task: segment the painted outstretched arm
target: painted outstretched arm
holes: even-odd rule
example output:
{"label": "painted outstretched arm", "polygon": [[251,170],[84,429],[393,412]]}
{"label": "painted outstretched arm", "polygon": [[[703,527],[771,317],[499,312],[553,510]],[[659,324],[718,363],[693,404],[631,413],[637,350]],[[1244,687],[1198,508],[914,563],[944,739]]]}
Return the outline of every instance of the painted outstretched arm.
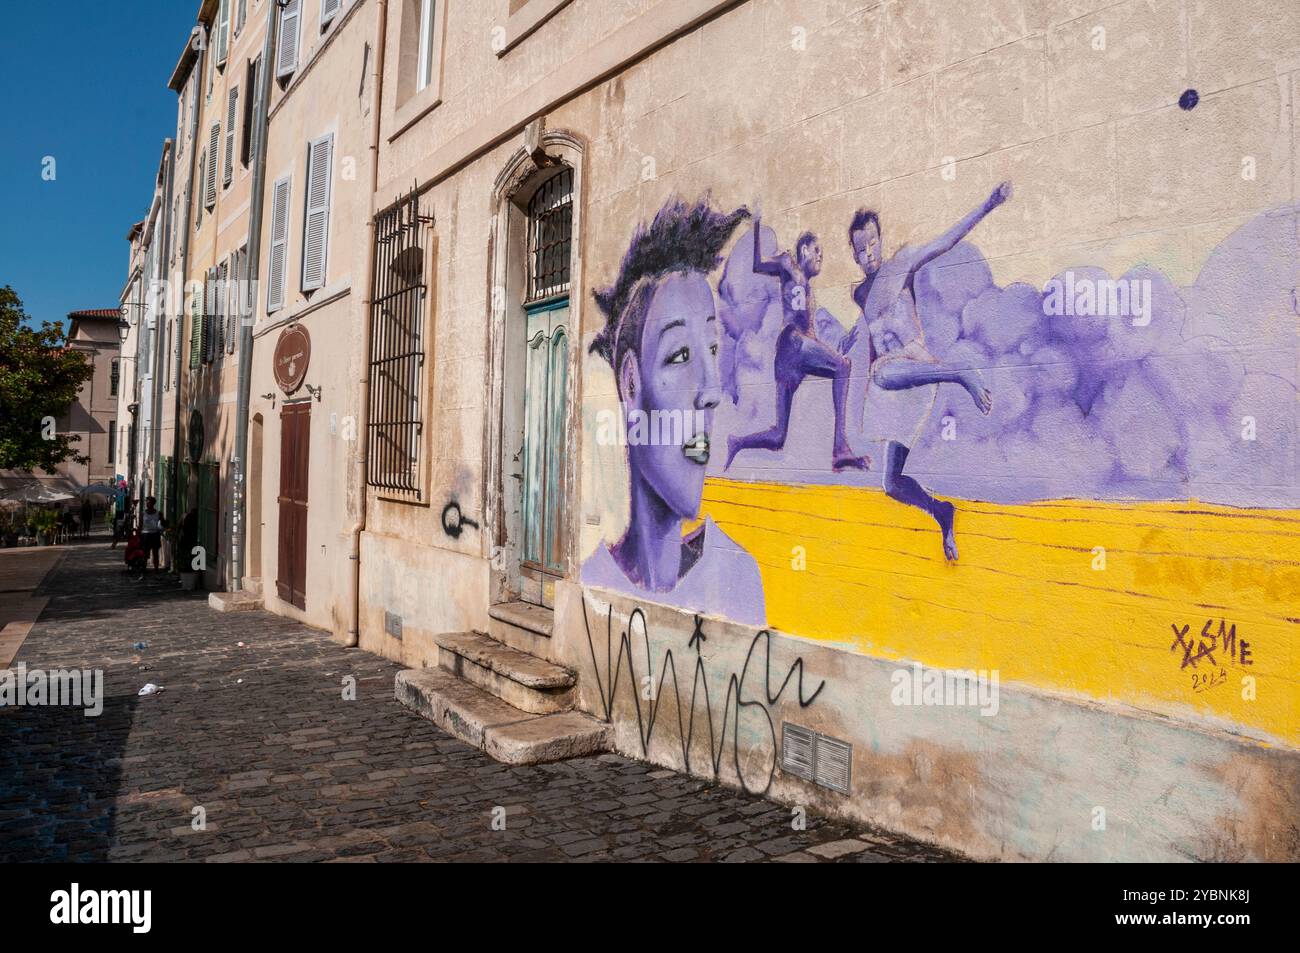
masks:
{"label": "painted outstretched arm", "polygon": [[987,199],[945,232],[916,251],[910,266],[908,279],[910,284],[911,280],[919,270],[939,256],[949,251],[969,233],[987,214],[1010,198],[1012,194],[1011,182],[1003,182],[997,186]]}
{"label": "painted outstretched arm", "polygon": [[761,252],[761,242],[762,228],[761,213],[756,212],[754,217],[753,270],[756,273],[774,276],[784,280],[788,277],[788,270],[783,261],[783,256],[779,255],[772,259],[764,259]]}

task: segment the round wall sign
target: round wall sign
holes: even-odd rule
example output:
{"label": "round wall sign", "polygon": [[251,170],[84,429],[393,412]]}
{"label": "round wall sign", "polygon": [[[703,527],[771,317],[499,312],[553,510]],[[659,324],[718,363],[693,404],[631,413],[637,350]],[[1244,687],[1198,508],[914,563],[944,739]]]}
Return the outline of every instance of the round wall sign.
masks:
{"label": "round wall sign", "polygon": [[310,336],[302,325],[292,325],[284,330],[278,338],[273,355],[273,372],[276,383],[287,397],[302,385],[308,368],[311,350]]}

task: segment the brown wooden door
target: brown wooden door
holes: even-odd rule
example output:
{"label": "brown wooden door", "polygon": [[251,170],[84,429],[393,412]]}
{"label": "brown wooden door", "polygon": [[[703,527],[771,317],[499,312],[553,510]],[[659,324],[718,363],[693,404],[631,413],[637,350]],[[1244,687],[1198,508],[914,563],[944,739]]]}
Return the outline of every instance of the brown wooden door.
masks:
{"label": "brown wooden door", "polygon": [[310,402],[285,404],[281,411],[281,433],[278,558],[277,588],[279,598],[301,609],[305,609],[305,586],[307,538],[308,472],[310,433]]}

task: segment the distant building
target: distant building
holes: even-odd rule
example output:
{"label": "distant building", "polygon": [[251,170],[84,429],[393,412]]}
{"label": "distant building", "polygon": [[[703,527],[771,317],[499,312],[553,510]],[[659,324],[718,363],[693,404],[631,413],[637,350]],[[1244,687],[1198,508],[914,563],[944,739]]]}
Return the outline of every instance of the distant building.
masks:
{"label": "distant building", "polygon": [[118,444],[113,438],[118,428],[118,395],[123,377],[118,330],[119,311],[115,308],[71,311],[67,341],[69,348],[85,353],[93,368],[93,375],[83,384],[76,401],[58,424],[59,431],[77,435],[76,453],[90,458],[85,464],[70,460],[60,466],[60,471],[78,488],[95,483],[111,481],[118,465]]}

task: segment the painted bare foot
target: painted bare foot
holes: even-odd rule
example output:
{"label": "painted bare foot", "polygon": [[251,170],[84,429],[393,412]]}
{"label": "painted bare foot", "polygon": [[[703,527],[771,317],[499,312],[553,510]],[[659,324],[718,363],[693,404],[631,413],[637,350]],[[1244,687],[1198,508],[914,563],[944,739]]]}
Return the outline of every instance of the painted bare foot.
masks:
{"label": "painted bare foot", "polygon": [[871,463],[870,457],[866,455],[854,455],[851,450],[844,448],[834,452],[832,461],[833,471],[838,472],[849,469],[869,470]]}
{"label": "painted bare foot", "polygon": [[936,500],[933,509],[933,514],[941,529],[945,559],[954,563],[958,558],[958,552],[954,532],[955,508],[952,503],[942,500]]}

